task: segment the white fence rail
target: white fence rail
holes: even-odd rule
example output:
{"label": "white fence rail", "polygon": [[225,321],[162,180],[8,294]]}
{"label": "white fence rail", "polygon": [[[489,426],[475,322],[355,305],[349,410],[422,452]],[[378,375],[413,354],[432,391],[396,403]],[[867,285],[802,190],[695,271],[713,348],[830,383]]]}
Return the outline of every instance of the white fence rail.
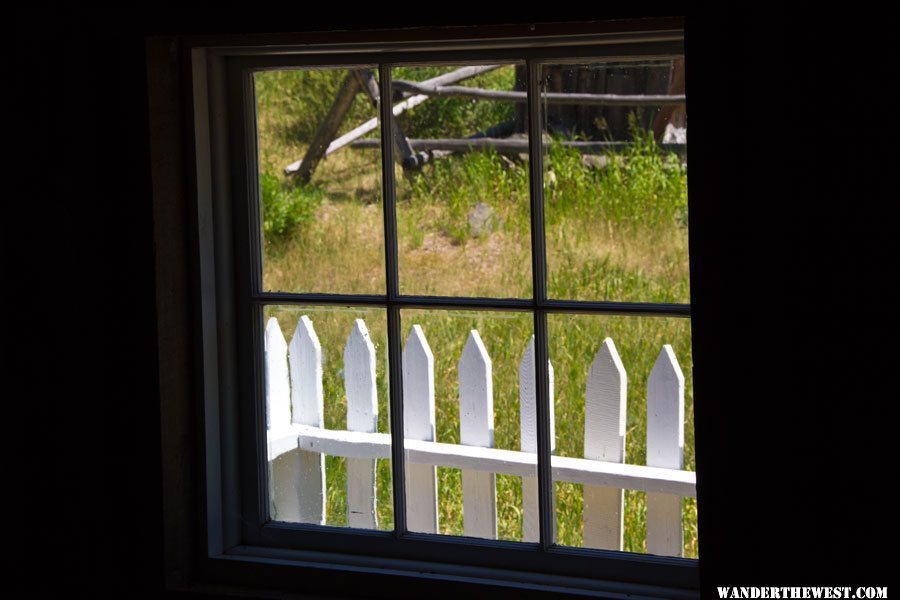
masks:
{"label": "white fence rail", "polygon": [[[326,515],[324,454],[347,457],[348,526],[373,529],[377,526],[375,460],[391,457],[391,435],[377,432],[378,409],[375,374],[375,350],[363,320],[357,318],[344,348],[344,374],[347,403],[347,430],[324,429],[321,346],[309,317],[302,316],[288,346],[276,319],[269,319],[265,330],[266,386],[271,513],[276,520],[324,524]],[[460,445],[435,442],[434,358],[421,327],[414,324],[403,351],[404,443],[406,462],[407,519],[409,530],[430,533],[439,532],[436,466],[462,469],[464,535],[497,538],[496,473],[523,477],[523,540],[538,541],[535,379],[533,338],[524,350],[519,372],[521,430],[519,451],[494,448],[492,362],[477,331],[471,331],[459,362]],[[624,464],[627,376],[612,339],[605,339],[590,366],[586,387],[584,458],[551,456],[553,480],[584,484],[583,546],[621,551],[623,542],[623,489],[647,492],[646,519],[648,553],[682,557],[682,497],[695,497],[695,473],[683,470],[684,420],[684,378],[670,345],[663,346],[649,377],[647,389],[647,466]],[[553,442],[553,370],[550,364],[551,438]]]}

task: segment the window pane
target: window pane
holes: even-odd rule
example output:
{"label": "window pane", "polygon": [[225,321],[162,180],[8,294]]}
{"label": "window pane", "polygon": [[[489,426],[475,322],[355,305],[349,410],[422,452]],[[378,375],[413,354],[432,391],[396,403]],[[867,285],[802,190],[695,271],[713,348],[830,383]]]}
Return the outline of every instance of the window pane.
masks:
{"label": "window pane", "polygon": [[687,206],[686,123],[685,105],[608,106],[556,102],[561,94],[577,94],[597,99],[603,95],[684,95],[684,60],[669,60],[633,62],[602,62],[543,66],[544,180],[549,297],[560,299],[688,303],[689,299]]}
{"label": "window pane", "polygon": [[[400,147],[396,156],[401,163],[406,155],[405,167],[397,166],[397,212],[401,293],[415,295],[530,297],[532,288],[531,267],[527,131],[524,103],[453,95],[432,97],[396,117],[402,136],[410,140],[410,156]],[[453,94],[468,90],[485,90],[488,95],[498,90],[524,92],[524,67],[508,64],[494,67],[484,66],[437,65],[393,68],[394,91],[404,94],[408,102],[419,102],[416,85],[432,87],[442,82]]]}
{"label": "window pane", "polygon": [[[269,466],[270,514],[273,520],[366,528],[393,529],[393,520],[387,376],[386,313],[380,309],[268,306],[265,310],[265,361]],[[360,456],[359,448],[364,445],[369,449]],[[359,432],[354,438],[347,431]]]}
{"label": "window pane", "polygon": [[255,75],[258,135],[263,279],[263,291],[378,294],[385,294],[384,249],[380,149],[359,151],[351,143],[336,149],[338,138],[357,129],[358,141],[378,141],[377,110],[366,90],[370,84],[377,92],[376,68],[311,69],[262,72]]}
{"label": "window pane", "polygon": [[[413,531],[523,541],[523,511],[530,527],[537,532],[536,467],[529,469],[529,479],[505,469],[491,472],[489,464],[498,464],[488,447],[519,451],[524,443],[534,454],[535,424],[533,407],[522,421],[520,395],[534,389],[533,360],[527,361],[534,320],[531,314],[506,312],[460,312],[405,310],[401,314],[404,339],[403,393],[407,467],[408,528]],[[472,457],[466,465],[477,467],[462,469],[459,462],[465,455]],[[521,388],[520,368],[524,368],[526,389]],[[422,442],[434,441],[442,445],[440,451]],[[472,455],[471,446],[486,448]],[[523,480],[527,498],[523,504]]]}
{"label": "window pane", "polygon": [[[694,471],[694,445],[691,337],[690,319],[647,317],[619,317],[588,315],[552,315],[548,316],[549,353],[554,375],[555,442],[554,467],[560,466],[556,457],[677,468],[677,430],[683,426],[683,470]],[[601,548],[634,552],[652,552],[655,542],[647,537],[670,526],[677,547],[677,535],[683,534],[683,543],[678,549],[687,557],[697,557],[697,497],[671,497],[648,507],[648,492],[585,484],[587,461],[574,461],[565,478],[554,476],[558,543],[569,546]],[[683,425],[677,421],[677,403],[683,396]],[[648,511],[654,512],[654,532],[648,534]],[[653,409],[647,409],[652,397]]]}

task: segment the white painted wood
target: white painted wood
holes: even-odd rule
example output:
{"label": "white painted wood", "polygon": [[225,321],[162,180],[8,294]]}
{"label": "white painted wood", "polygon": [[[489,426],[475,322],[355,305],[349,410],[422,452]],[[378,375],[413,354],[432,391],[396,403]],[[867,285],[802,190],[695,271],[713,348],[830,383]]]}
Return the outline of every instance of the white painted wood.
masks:
{"label": "white painted wood", "polygon": [[307,316],[303,315],[298,322],[289,347],[289,358],[292,387],[291,391],[292,409],[292,422],[320,427],[324,426],[322,354],[321,346],[312,322]]}
{"label": "white painted wood", "polygon": [[[271,318],[266,322],[265,337],[266,390],[268,438],[280,436],[291,426],[290,386],[287,355],[287,346],[277,318]],[[302,489],[297,470],[297,444],[293,443],[293,450],[280,456],[269,464],[268,480],[269,494],[269,513],[272,520],[295,522],[300,519],[299,499]]]}
{"label": "white painted wood", "polygon": [[[404,416],[404,439],[435,441],[434,358],[421,327],[416,324],[412,328],[402,354],[402,365]],[[413,464],[407,461],[406,470],[407,526],[410,531],[429,533],[438,533],[437,481],[435,465]]]}
{"label": "white painted wood", "polygon": [[[460,424],[460,437],[462,445],[492,448],[494,443],[492,372],[492,363],[477,330],[471,330],[458,365]],[[496,539],[497,533],[495,473],[464,468],[462,473],[464,514],[464,534],[468,536]]]}
{"label": "white painted wood", "polygon": [[[292,422],[319,427],[324,425],[322,367],[322,355],[321,346],[309,316],[303,315],[298,322],[289,347],[288,352],[291,380]],[[297,480],[299,503],[299,522],[325,525],[326,521],[326,481],[324,456],[319,453],[313,453],[300,450],[297,457],[294,476]]]}
{"label": "white painted wood", "polygon": [[[627,376],[612,339],[606,338],[595,356],[590,368],[586,385],[584,455],[586,459],[617,463],[624,463],[625,455]],[[585,485],[583,491],[583,547],[622,550],[623,545],[624,493],[622,489]]]}
{"label": "white painted wood", "polygon": [[288,373],[287,352],[287,345],[277,320],[273,317],[267,321],[265,332],[266,395],[267,417],[267,429],[277,431],[284,429],[291,423],[290,404],[290,385]]}
{"label": "white painted wood", "polygon": [[598,486],[629,489],[648,492],[655,492],[692,497],[696,497],[696,476],[694,472],[616,463],[609,463],[585,459],[553,456],[551,462],[555,480]]}
{"label": "white painted wood", "polygon": [[[519,373],[520,395],[520,447],[522,452],[537,454],[536,374],[534,352],[534,336],[531,337],[520,364]],[[536,467],[534,472],[522,477],[523,511],[523,541],[532,542],[539,542],[539,508],[537,472]],[[555,450],[554,390],[554,374],[552,365],[548,360],[549,380],[550,428],[551,453]]]}
{"label": "white painted wood", "polygon": [[[356,319],[344,350],[344,374],[347,403],[347,431],[377,432],[378,405],[377,400],[375,350],[364,321],[360,319]],[[375,506],[375,473],[376,463],[375,459],[348,458],[346,462],[348,521],[348,526],[357,528],[376,529],[377,525]]]}
{"label": "white painted wood", "polygon": [[[604,462],[581,458],[551,456],[553,480],[692,497],[696,497],[694,472],[664,468]],[[405,440],[406,457],[412,463],[522,476],[536,473],[536,454],[517,451],[412,440]],[[295,424],[284,436],[270,441],[269,457],[272,461],[282,453],[298,446],[306,450],[331,455],[358,458],[391,458],[391,439],[389,434],[330,430]]]}
{"label": "white painted wood", "polygon": [[[684,377],[671,346],[667,344],[662,349],[648,379],[647,433],[647,466],[679,470],[683,468],[684,426]],[[647,551],[652,554],[671,556],[683,556],[682,500],[679,495],[648,492],[646,517],[647,527]]]}

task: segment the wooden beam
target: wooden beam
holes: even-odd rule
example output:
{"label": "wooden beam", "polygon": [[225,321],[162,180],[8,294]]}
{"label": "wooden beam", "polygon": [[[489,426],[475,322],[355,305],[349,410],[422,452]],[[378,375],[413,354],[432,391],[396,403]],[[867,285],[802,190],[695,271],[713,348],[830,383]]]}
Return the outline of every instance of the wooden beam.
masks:
{"label": "wooden beam", "polygon": [[[490,138],[484,137],[471,139],[410,139],[409,143],[414,151],[441,151],[462,152],[492,149],[502,154],[511,154],[528,153],[528,140],[524,138]],[[563,146],[576,149],[583,153],[592,154],[613,150],[624,150],[632,144],[628,142],[581,141],[564,141],[559,143]],[[355,148],[379,148],[381,143],[377,140],[357,140],[350,145]],[[661,150],[684,153],[686,144],[657,144]]]}
{"label": "wooden beam", "polygon": [[[680,105],[686,102],[685,94],[674,95],[601,94],[549,92],[542,95],[542,100],[550,104],[564,104],[598,106],[661,106]],[[438,86],[401,80],[397,80],[393,84],[396,89],[421,95],[444,97],[460,97],[499,101],[526,102],[527,96],[526,92],[503,90],[492,90],[463,86]]]}
{"label": "wooden beam", "polygon": [[321,159],[325,157],[327,148],[336,135],[339,128],[351,106],[354,98],[360,87],[358,77],[351,71],[344,80],[336,95],[335,99],[328,113],[316,132],[310,145],[296,172],[297,177],[304,183],[308,183]]}
{"label": "wooden beam", "polygon": [[[464,67],[422,82],[422,84],[433,85],[440,85],[457,82],[498,68],[504,65],[481,65]],[[331,142],[325,152],[325,156],[330,155],[377,128],[379,120],[376,116]],[[429,99],[427,95],[418,95],[407,98],[393,106],[393,115],[397,116]],[[303,160],[298,160],[285,167],[284,172],[289,175],[300,171]]]}
{"label": "wooden beam", "polygon": [[[592,460],[583,458],[551,456],[553,480],[669,494],[687,497],[696,497],[696,472],[689,471]],[[406,438],[404,444],[408,463],[430,465],[520,476],[536,476],[537,454],[510,450],[425,441]],[[374,433],[325,429],[304,425],[294,424],[282,436],[270,436],[268,460],[272,460],[287,451],[298,448],[327,455],[355,458],[391,458],[391,435],[387,433]]]}
{"label": "wooden beam", "polygon": [[[425,162],[424,158],[420,161],[411,147],[407,138],[396,118],[392,123],[392,133],[396,151],[396,159],[406,171],[418,168]],[[380,96],[380,88],[378,83],[375,79],[374,74],[370,69],[354,71],[363,89],[369,97],[373,105],[377,108]]]}

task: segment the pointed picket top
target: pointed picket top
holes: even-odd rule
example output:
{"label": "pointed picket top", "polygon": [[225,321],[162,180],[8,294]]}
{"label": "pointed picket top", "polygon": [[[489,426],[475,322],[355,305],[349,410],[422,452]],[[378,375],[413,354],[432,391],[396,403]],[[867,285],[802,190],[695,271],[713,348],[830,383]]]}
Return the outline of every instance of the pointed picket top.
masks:
{"label": "pointed picket top", "polygon": [[405,437],[426,441],[434,441],[435,431],[434,357],[420,325],[414,324],[411,330],[402,353],[403,369],[404,429]]}
{"label": "pointed picket top", "polygon": [[[627,375],[612,339],[606,338],[592,361],[586,384],[585,397],[585,421],[584,458],[608,462],[623,463],[625,458],[625,446],[627,401]],[[620,550],[623,546],[624,516],[624,495],[621,489],[585,484],[583,490],[583,547]]]}
{"label": "pointed picket top", "polygon": [[[647,432],[647,466],[673,469],[681,469],[683,465],[684,425],[684,377],[671,346],[667,344],[663,346],[648,379]],[[683,556],[682,503],[681,498],[674,495],[648,492],[646,498],[646,540],[648,553],[665,556]]]}
{"label": "pointed picket top", "polygon": [[279,324],[276,318],[272,317],[267,322],[265,332],[266,395],[267,417],[267,426],[270,431],[286,427],[291,423],[290,404],[290,385],[288,373],[287,354],[287,346]]}
{"label": "pointed picket top", "polygon": [[[402,366],[404,421],[405,439],[435,441],[434,357],[420,325],[415,324],[412,328],[402,353]],[[429,533],[438,533],[437,479],[435,465],[406,463],[407,526],[410,531]]]}
{"label": "pointed picket top", "polygon": [[458,365],[458,371],[460,407],[460,438],[462,444],[483,447],[493,447],[494,442],[492,362],[477,330],[471,330]]}
{"label": "pointed picket top", "polygon": [[356,319],[344,350],[344,375],[347,404],[347,429],[353,431],[375,432],[377,428],[377,418],[378,410],[375,371],[376,373],[376,360],[375,349],[363,319]]}
{"label": "pointed picket top", "polygon": [[586,387],[584,457],[589,459],[620,463],[624,462],[625,454],[627,375],[612,338],[607,337],[596,354],[589,370]]}
{"label": "pointed picket top", "polygon": [[289,361],[292,386],[291,391],[293,422],[320,427],[324,425],[322,369],[322,349],[312,322],[307,315],[303,315],[298,322],[289,347]]}
{"label": "pointed picket top", "polygon": [[[521,359],[519,369],[520,429],[520,450],[524,452],[537,453],[537,426],[536,393],[537,379],[534,344],[535,337],[532,336]],[[523,542],[538,542],[540,538],[539,525],[539,509],[537,471],[536,467],[533,476],[522,476]],[[551,452],[555,451],[554,388],[554,374],[552,365],[548,360]]]}
{"label": "pointed picket top", "polygon": [[[520,449],[524,452],[537,453],[537,437],[536,396],[537,376],[535,368],[534,343],[536,339],[532,336],[521,359],[519,370],[520,396]],[[552,364],[548,359],[550,422],[550,432],[551,452],[555,451],[554,384],[554,372]]]}
{"label": "pointed picket top", "polygon": [[[344,375],[347,404],[347,431],[376,432],[378,415],[375,349],[363,319],[356,319],[344,350]],[[346,464],[348,526],[369,529],[377,529],[377,521],[375,501],[375,459],[348,458]]]}
{"label": "pointed picket top", "polygon": [[[493,391],[492,386],[492,364],[485,347],[477,331],[471,330],[458,365],[460,421],[460,440],[463,445],[483,447],[494,447]],[[492,539],[497,539],[496,486],[494,473],[462,469],[464,535]]]}
{"label": "pointed picket top", "polygon": [[679,469],[683,468],[684,426],[684,397],[685,379],[671,346],[667,344],[662,348],[652,369],[648,381],[647,434],[647,466]]}

